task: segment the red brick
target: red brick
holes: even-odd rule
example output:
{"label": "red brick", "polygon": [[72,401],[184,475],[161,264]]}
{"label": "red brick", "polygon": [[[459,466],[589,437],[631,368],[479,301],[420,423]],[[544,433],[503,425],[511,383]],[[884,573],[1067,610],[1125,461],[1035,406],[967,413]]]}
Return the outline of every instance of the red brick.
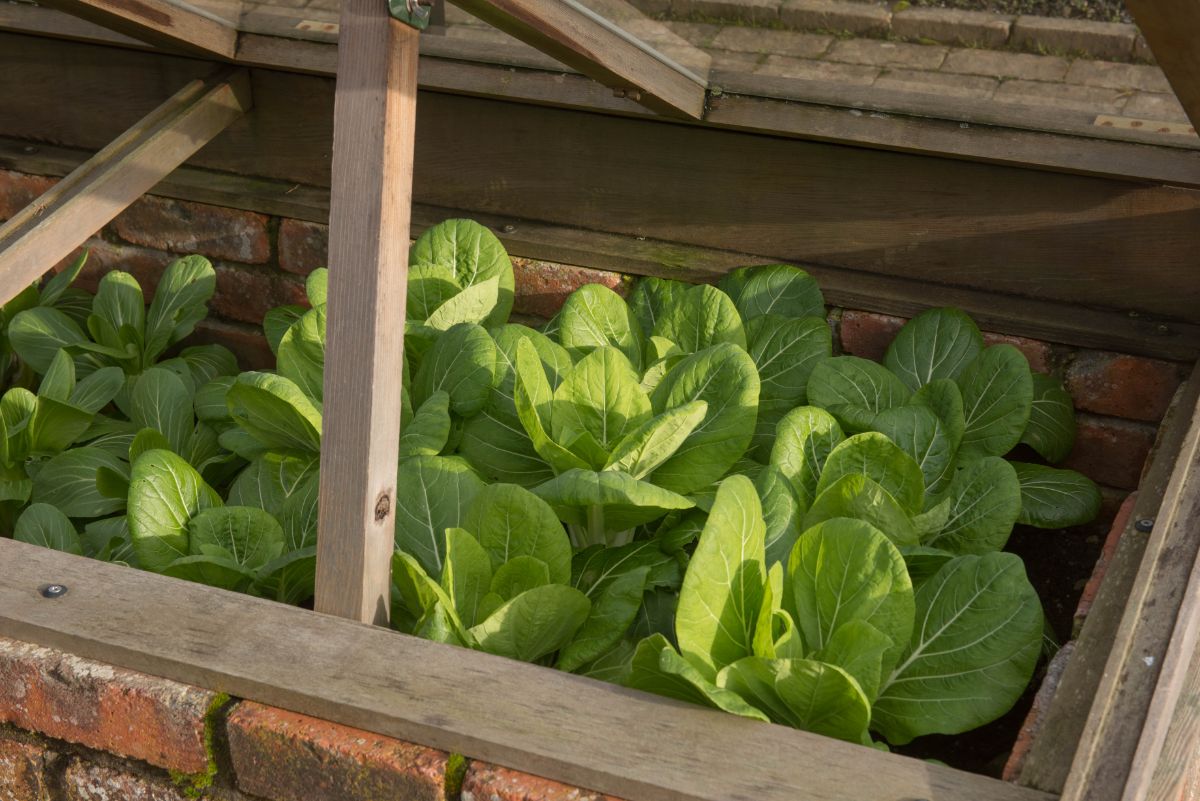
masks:
{"label": "red brick", "polygon": [[194,333],[185,341],[189,344],[219,344],[225,346],[234,353],[240,366],[247,370],[259,370],[274,369],[277,360],[260,328],[212,319],[198,322]]}
{"label": "red brick", "polygon": [[51,797],[49,769],[57,755],[43,746],[7,739],[0,737],[0,801],[48,801]]}
{"label": "red brick", "polygon": [[30,175],[6,170],[0,170],[0,222],[9,219],[57,182],[57,178]]}
{"label": "red brick", "polygon": [[1184,376],[1181,366],[1173,362],[1106,352],[1084,351],[1079,353],[1067,370],[1067,387],[1078,409],[1128,419],[1156,422],[1161,419]]}
{"label": "red brick", "polygon": [[184,773],[199,773],[208,769],[209,757],[205,741],[205,719],[220,696],[210,691],[130,671],[10,639],[0,638],[0,722],[118,755],[139,759],[160,767]]}
{"label": "red brick", "polygon": [[327,266],[328,258],[328,225],[292,219],[283,219],[278,230],[278,253],[280,266],[283,270],[300,275],[306,275],[314,269]]}
{"label": "red brick", "polygon": [[199,253],[214,258],[257,264],[266,263],[270,258],[270,245],[267,227],[268,218],[262,214],[216,206],[147,196],[134,203],[112,222],[113,229],[126,241],[156,249],[185,254]]}
{"label": "red brick", "polygon": [[1136,503],[1137,492],[1128,495],[1115,515],[1109,532],[1103,544],[1101,553],[1083,590],[1074,617],[1074,627],[1077,632],[1091,609],[1112,557],[1122,536],[1127,528],[1134,504]]}
{"label": "red brick", "polygon": [[1077,437],[1072,452],[1061,466],[1082,472],[1098,483],[1121,489],[1132,490],[1137,488],[1143,467],[1153,443],[1156,431],[1153,426],[1111,418],[1100,418],[1082,414],[1077,416]]}
{"label": "red brick", "polygon": [[110,270],[121,270],[131,274],[140,283],[147,304],[151,299],[164,270],[177,256],[159,251],[109,242],[94,236],[88,240],[54,268],[56,272],[70,265],[84,248],[89,252],[88,259],[75,285],[95,293],[101,278]]}
{"label": "red brick", "polygon": [[280,801],[365,801],[384,798],[402,798],[408,801],[443,801],[447,753],[307,716],[251,702],[241,702],[229,716],[227,730],[230,751],[238,786],[242,791]]}
{"label": "red brick", "polygon": [[841,341],[843,353],[881,362],[888,347],[907,320],[893,316],[855,310],[844,310],[841,321]]}
{"label": "red brick", "polygon": [[1051,661],[1028,714],[1020,729],[1012,751],[1003,771],[1002,778],[1006,781],[1016,781],[1022,769],[1029,751],[1040,730],[1043,716],[1050,705],[1056,692],[1066,666],[1075,647],[1075,642],[1069,642],[1063,646]]}
{"label": "red brick", "polygon": [[265,269],[218,263],[215,267],[217,279],[216,290],[208,305],[212,313],[228,319],[260,325],[267,311],[279,305],[290,304],[308,305],[302,283],[290,277]]}
{"label": "red brick", "polygon": [[462,786],[462,801],[617,801],[614,797],[578,788],[547,779],[497,766],[489,763],[472,761],[467,769]]}
{"label": "red brick", "polygon": [[986,345],[1007,344],[1014,346],[1025,355],[1032,370],[1036,372],[1049,373],[1052,368],[1053,350],[1049,343],[1022,337],[1013,336],[991,332],[983,332],[983,337]]}
{"label": "red brick", "polygon": [[127,771],[74,759],[65,772],[65,790],[68,801],[174,801],[187,801],[187,795],[167,779],[150,777]]}
{"label": "red brick", "polygon": [[513,258],[515,290],[514,295],[514,312],[548,318],[556,314],[568,295],[583,285],[594,283],[603,284],[624,297],[628,291],[628,279],[617,273],[521,258]]}

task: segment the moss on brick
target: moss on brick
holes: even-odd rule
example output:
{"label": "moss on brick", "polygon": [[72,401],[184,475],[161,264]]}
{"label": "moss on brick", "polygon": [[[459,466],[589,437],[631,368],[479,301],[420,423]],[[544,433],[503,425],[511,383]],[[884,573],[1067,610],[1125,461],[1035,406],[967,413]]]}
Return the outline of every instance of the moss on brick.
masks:
{"label": "moss on brick", "polygon": [[444,796],[447,801],[456,801],[461,797],[462,788],[469,762],[463,754],[451,753],[448,758],[445,771]]}
{"label": "moss on brick", "polygon": [[169,771],[172,781],[190,798],[200,798],[214,783],[219,771],[215,747],[217,727],[223,722],[224,714],[232,699],[227,693],[216,693],[205,712],[204,721],[203,743],[207,762],[206,769],[197,773],[185,773],[173,770]]}

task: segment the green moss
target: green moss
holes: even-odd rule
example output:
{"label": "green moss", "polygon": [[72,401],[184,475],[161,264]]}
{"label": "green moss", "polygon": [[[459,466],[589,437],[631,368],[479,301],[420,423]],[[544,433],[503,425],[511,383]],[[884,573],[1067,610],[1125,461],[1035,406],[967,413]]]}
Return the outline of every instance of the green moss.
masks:
{"label": "green moss", "polygon": [[463,754],[451,753],[448,759],[445,772],[444,791],[444,797],[449,801],[455,801],[460,798],[466,771],[469,763]]}
{"label": "green moss", "polygon": [[216,729],[231,698],[227,693],[217,693],[205,711],[203,740],[207,761],[206,769],[197,773],[186,773],[173,770],[169,772],[172,780],[188,798],[200,798],[213,784],[218,772],[218,767],[214,745]]}

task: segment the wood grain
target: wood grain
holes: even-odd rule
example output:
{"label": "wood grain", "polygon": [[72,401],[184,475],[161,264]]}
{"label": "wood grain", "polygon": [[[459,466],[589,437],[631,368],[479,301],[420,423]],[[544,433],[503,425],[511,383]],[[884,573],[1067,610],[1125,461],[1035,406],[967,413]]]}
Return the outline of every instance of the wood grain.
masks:
{"label": "wood grain", "polygon": [[[1070,660],[1019,778],[1023,784],[1056,793],[1075,793],[1077,798],[1097,792],[1120,798],[1174,625],[1200,540],[1173,516],[1168,492],[1194,457],[1197,410],[1200,406],[1200,368],[1181,388],[1163,422],[1127,528],[1120,540],[1078,639],[1074,658]],[[1149,536],[1132,527],[1138,519],[1156,519],[1154,530]]]}
{"label": "wood grain", "polygon": [[[93,659],[205,687],[476,758],[635,801],[913,801],[1053,801],[1051,796],[982,776],[649,695],[549,669],[402,635],[379,628],[0,538],[0,634],[56,648]],[[68,594],[54,600],[43,599],[36,589],[47,581],[68,585]]]}
{"label": "wood grain", "polygon": [[236,52],[237,30],[233,22],[220,22],[163,0],[45,0],[45,5],[128,36],[172,50],[222,58],[232,58]]}
{"label": "wood grain", "polygon": [[401,399],[401,382],[417,92],[418,32],[391,17],[380,0],[342,0],[330,215],[328,323],[325,362],[316,592],[316,610],[357,620],[386,624],[389,613]]}
{"label": "wood grain", "polygon": [[225,67],[207,81],[187,83],[178,93],[131,127],[32,205],[0,228],[0,304],[6,302],[66,256],[251,107],[247,72]]}
{"label": "wood grain", "polygon": [[1182,688],[1168,728],[1163,747],[1144,798],[1148,801],[1192,801],[1200,791],[1200,647],[1191,654]]}
{"label": "wood grain", "polygon": [[1126,0],[1126,5],[1132,14],[1163,72],[1195,128],[1200,131],[1200,5],[1190,0]]}

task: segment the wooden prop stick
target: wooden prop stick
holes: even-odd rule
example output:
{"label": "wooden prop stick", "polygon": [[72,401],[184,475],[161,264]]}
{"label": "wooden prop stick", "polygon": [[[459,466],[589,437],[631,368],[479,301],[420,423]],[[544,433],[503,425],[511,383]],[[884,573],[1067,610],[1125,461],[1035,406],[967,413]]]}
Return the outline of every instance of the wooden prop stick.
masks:
{"label": "wooden prop stick", "polygon": [[706,76],[696,76],[574,0],[451,0],[469,13],[651,109],[670,116],[699,119],[703,116],[706,97]]}
{"label": "wooden prop stick", "polygon": [[208,80],[191,82],[7,222],[0,230],[0,305],[6,302],[64,258],[249,109],[251,104],[248,73],[244,69],[224,68]]}
{"label": "wooden prop stick", "polygon": [[1131,13],[1194,127],[1200,130],[1200,4],[1193,0],[1126,0],[1125,4]]}
{"label": "wooden prop stick", "polygon": [[48,0],[42,4],[154,45],[196,54],[230,59],[236,54],[238,31],[234,23],[162,0],[139,0],[133,3],[126,0]]}
{"label": "wooden prop stick", "polygon": [[330,223],[330,267],[316,591],[316,610],[366,622],[384,624],[388,621],[401,398],[401,379],[414,147],[419,32],[389,17],[383,0],[345,0],[342,5],[335,104]]}

